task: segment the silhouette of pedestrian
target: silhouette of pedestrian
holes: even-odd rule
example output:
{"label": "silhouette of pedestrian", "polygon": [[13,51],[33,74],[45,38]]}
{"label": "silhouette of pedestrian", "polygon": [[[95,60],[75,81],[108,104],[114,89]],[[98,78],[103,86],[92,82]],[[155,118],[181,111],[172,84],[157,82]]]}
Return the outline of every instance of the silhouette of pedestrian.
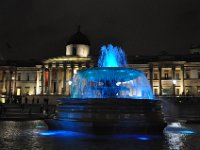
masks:
{"label": "silhouette of pedestrian", "polygon": [[37,104],[39,104],[39,98],[37,98]]}
{"label": "silhouette of pedestrian", "polygon": [[34,103],[34,98],[33,96],[32,103],[33,105]]}
{"label": "silhouette of pedestrian", "polygon": [[28,102],[28,100],[26,96],[25,98],[25,104],[29,103]]}

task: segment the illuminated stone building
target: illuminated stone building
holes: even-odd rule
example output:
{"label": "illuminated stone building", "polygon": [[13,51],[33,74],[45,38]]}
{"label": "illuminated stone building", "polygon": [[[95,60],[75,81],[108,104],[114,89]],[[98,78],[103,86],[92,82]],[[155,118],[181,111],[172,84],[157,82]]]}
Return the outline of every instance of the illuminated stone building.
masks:
{"label": "illuminated stone building", "polygon": [[44,94],[51,95],[70,95],[70,90],[71,80],[74,74],[76,74],[78,70],[88,68],[93,66],[91,59],[90,55],[89,57],[90,51],[90,42],[86,36],[82,33],[81,34],[80,29],[79,29],[77,33],[71,36],[66,46],[66,56],[51,58],[44,60],[42,65],[37,65],[37,75],[36,90],[36,94],[39,95],[39,94],[46,95]]}
{"label": "illuminated stone building", "polygon": [[144,72],[149,80],[151,84],[154,95],[165,96],[177,96],[181,95],[192,96],[200,96],[200,47],[190,48],[190,53],[187,55],[177,55],[179,56],[173,55],[163,54],[158,56],[148,57],[147,56],[143,57],[141,56],[131,57],[129,67],[134,68],[135,68]]}
{"label": "illuminated stone building", "polygon": [[7,61],[1,60],[0,69],[0,96],[1,94],[0,102],[3,98],[3,101],[5,101],[5,96],[6,98],[14,96],[31,95],[35,95],[36,93],[36,73],[37,69],[35,66],[36,62],[32,61]]}
{"label": "illuminated stone building", "polygon": [[0,89],[1,99],[5,97],[19,96],[36,95],[70,95],[70,88],[71,80],[74,74],[76,74],[78,70],[86,68],[93,67],[93,63],[90,54],[90,42],[88,39],[79,29],[78,32],[71,36],[68,41],[66,47],[66,55],[58,57],[50,58],[43,61],[33,62],[35,61],[3,61],[5,60],[0,61]]}

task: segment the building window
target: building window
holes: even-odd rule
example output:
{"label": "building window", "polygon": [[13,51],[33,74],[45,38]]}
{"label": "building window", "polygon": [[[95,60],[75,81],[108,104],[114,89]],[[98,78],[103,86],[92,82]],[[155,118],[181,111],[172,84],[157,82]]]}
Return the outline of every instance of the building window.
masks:
{"label": "building window", "polygon": [[185,92],[186,96],[192,95],[191,94],[191,90],[190,89],[192,88],[188,88],[184,91],[187,91]]}
{"label": "building window", "polygon": [[186,72],[186,79],[189,79],[190,77],[189,72]]}
{"label": "building window", "polygon": [[154,79],[157,80],[158,78],[158,74],[156,73],[154,73]]}
{"label": "building window", "polygon": [[36,95],[36,87],[34,87],[34,95]]}
{"label": "building window", "polygon": [[25,94],[28,95],[29,95],[30,89],[30,87],[25,87]]}
{"label": "building window", "polygon": [[162,89],[162,95],[171,95],[172,94],[172,90],[169,88],[165,88],[167,89]]}
{"label": "building window", "polygon": [[198,79],[200,79],[200,72],[198,72]]}
{"label": "building window", "polygon": [[168,80],[168,73],[166,73],[164,75],[166,80],[167,78]]}
{"label": "building window", "polygon": [[199,97],[200,94],[200,87],[197,87],[197,93]]}
{"label": "building window", "polygon": [[18,74],[17,78],[19,82],[21,79],[21,73],[18,73]]}
{"label": "building window", "polygon": [[178,87],[176,90],[176,95],[180,95],[180,91]]}
{"label": "building window", "polygon": [[176,79],[180,79],[180,74],[178,73],[176,73]]}
{"label": "building window", "polygon": [[156,87],[154,90],[154,95],[158,95],[158,89]]}
{"label": "building window", "polygon": [[21,87],[17,87],[16,94],[18,96],[22,95],[21,94]]}

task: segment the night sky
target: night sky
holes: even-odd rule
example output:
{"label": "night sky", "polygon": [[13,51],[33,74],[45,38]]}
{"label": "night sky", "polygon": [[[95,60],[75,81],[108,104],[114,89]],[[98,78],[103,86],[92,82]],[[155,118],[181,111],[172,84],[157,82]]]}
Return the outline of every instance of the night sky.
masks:
{"label": "night sky", "polygon": [[98,54],[100,47],[104,44],[112,43],[123,48],[127,55],[155,55],[160,54],[161,51],[167,51],[171,54],[186,54],[192,43],[193,44],[200,44],[200,0],[0,0],[0,55],[6,59],[41,59],[58,56],[65,55],[65,46],[69,37],[77,31],[78,25],[81,25],[81,31],[88,36],[91,42],[91,48],[92,54]]}

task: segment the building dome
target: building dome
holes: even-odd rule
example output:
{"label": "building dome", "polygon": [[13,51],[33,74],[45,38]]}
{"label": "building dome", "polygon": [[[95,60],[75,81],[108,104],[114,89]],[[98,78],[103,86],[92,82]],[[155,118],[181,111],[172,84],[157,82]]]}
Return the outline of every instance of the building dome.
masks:
{"label": "building dome", "polygon": [[68,43],[67,41],[66,50],[66,56],[72,56],[87,57],[89,56],[90,48],[90,42],[86,35],[85,35],[81,32],[80,31],[80,27],[79,25],[78,29],[77,33],[76,33],[70,37]]}
{"label": "building dome", "polygon": [[73,44],[77,44],[90,45],[90,42],[86,35],[85,35],[81,32],[80,31],[80,26],[78,29],[78,32],[71,36],[68,41],[67,44],[68,45]]}

